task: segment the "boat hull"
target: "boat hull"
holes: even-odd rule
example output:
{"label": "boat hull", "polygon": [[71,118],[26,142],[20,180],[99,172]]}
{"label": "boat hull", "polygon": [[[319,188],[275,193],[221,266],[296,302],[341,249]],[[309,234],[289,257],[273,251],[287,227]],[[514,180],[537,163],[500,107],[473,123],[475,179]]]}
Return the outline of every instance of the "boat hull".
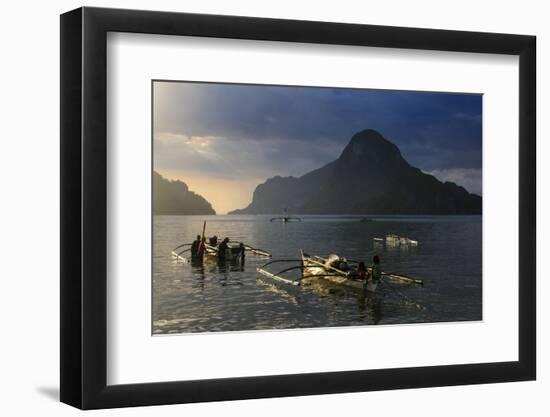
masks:
{"label": "boat hull", "polygon": [[[237,261],[241,259],[243,253],[243,249],[236,247],[228,247],[225,252],[224,260],[229,261]],[[214,247],[208,246],[206,252],[206,257],[218,259],[219,258],[218,249]]]}

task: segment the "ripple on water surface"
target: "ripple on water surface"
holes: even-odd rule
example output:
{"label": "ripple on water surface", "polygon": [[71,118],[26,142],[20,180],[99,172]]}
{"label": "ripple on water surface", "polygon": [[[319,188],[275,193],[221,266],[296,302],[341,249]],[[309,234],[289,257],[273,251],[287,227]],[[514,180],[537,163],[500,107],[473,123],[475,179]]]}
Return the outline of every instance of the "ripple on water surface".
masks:
{"label": "ripple on water surface", "polygon": [[[303,221],[286,224],[269,222],[269,216],[155,216],[153,251],[153,334],[325,327],[476,320],[482,320],[481,229],[481,216],[374,216],[372,222],[362,222],[355,216],[304,216]],[[360,294],[324,283],[299,287],[278,284],[257,273],[256,268],[265,263],[265,259],[248,255],[243,267],[206,262],[200,266],[174,262],[170,251],[179,244],[191,241],[202,228],[203,220],[207,220],[207,235],[225,236],[270,251],[275,259],[298,259],[300,247],[309,253],[325,256],[333,252],[351,259],[369,261],[375,253],[381,256],[383,270],[421,277],[424,281],[424,287],[400,285],[378,291],[374,298],[366,299]],[[418,247],[391,247],[375,244],[372,239],[392,233],[406,236],[419,241]]]}

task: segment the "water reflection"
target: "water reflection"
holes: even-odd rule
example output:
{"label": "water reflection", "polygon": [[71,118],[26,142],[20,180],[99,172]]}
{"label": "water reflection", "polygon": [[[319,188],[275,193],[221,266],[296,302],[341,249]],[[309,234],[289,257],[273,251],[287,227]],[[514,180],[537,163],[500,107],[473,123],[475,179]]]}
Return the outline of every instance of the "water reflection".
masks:
{"label": "water reflection", "polygon": [[[390,219],[377,217],[372,223],[331,217],[327,220],[313,216],[291,224],[271,223],[262,216],[214,216],[206,219],[208,231],[272,251],[275,259],[298,259],[300,248],[320,256],[337,253],[352,259],[369,262],[374,254],[381,255],[382,269],[421,277],[425,283],[425,288],[401,286],[397,289],[401,295],[384,288],[367,298],[360,292],[317,280],[301,287],[275,284],[255,272],[266,260],[249,255],[242,261],[219,261],[213,256],[201,262],[173,262],[170,255],[171,249],[184,242],[187,237],[194,237],[205,219],[199,216],[158,216],[154,218],[153,272],[153,326],[155,334],[165,333],[297,328],[375,324],[432,322],[481,319],[481,216],[446,218],[431,217]],[[419,240],[418,247],[390,247],[376,244],[372,238],[394,233]]]}
{"label": "water reflection", "polygon": [[364,319],[372,324],[376,325],[381,321],[382,315],[382,300],[378,298],[372,297],[364,297],[361,299],[359,299],[357,304],[359,312]]}
{"label": "water reflection", "polygon": [[300,304],[300,299],[299,295],[300,289],[294,286],[282,286],[267,280],[263,278],[257,278],[256,282],[260,285],[264,287],[267,291],[271,292],[283,298],[296,305]]}
{"label": "water reflection", "polygon": [[206,277],[205,271],[205,267],[203,262],[194,260],[191,264],[193,272],[193,275],[196,279],[199,284],[199,289],[204,293]]}

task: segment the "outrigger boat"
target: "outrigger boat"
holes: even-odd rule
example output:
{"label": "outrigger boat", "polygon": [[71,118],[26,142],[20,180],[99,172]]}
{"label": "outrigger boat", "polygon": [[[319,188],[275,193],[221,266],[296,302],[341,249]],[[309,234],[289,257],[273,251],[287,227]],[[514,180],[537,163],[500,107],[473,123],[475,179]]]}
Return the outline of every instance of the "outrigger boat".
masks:
{"label": "outrigger boat", "polygon": [[[229,241],[228,244],[224,259],[228,261],[239,261],[242,257],[243,253],[249,252],[257,256],[271,258],[272,256],[270,253],[264,250],[256,248],[238,241]],[[191,247],[192,243],[185,243],[174,248],[171,252],[172,258],[177,261],[188,262],[190,257],[189,258],[185,255],[191,251]],[[205,258],[207,259],[218,258],[219,247],[206,244]]]}
{"label": "outrigger boat", "polygon": [[[337,285],[341,285],[362,291],[375,292],[379,282],[367,279],[359,279],[357,269],[358,262],[336,257],[340,262],[345,261],[350,268],[346,270],[333,266],[335,258],[324,258],[317,256],[312,256],[305,253],[301,250],[301,254],[300,265],[288,267],[276,273],[270,272],[266,267],[278,263],[285,263],[294,262],[298,260],[273,260],[256,269],[259,273],[276,281],[295,286],[300,286],[308,282],[313,279],[321,279]],[[382,272],[380,282],[385,281],[394,281],[423,286],[423,280],[401,274]],[[284,274],[299,268],[302,270],[302,276],[296,279],[287,278]],[[367,268],[370,277],[373,268]]]}
{"label": "outrigger boat", "polygon": [[301,223],[301,218],[297,217],[293,217],[288,215],[288,211],[285,207],[282,217],[275,217],[270,219],[270,222],[276,221],[280,221],[284,223],[286,223],[292,221],[300,221]]}
{"label": "outrigger boat", "polygon": [[[223,258],[228,261],[238,261],[244,258],[243,257],[246,251],[258,256],[271,258],[273,256],[268,252],[261,249],[255,248],[242,242],[229,240],[226,251]],[[183,262],[188,262],[191,257],[187,258],[185,254],[189,252],[190,254],[193,243],[184,243],[174,248],[171,252],[172,258],[176,260],[176,262],[182,261]],[[216,245],[205,244],[205,259],[215,259],[219,258],[219,247],[216,241]],[[205,220],[203,227],[201,240],[205,238],[206,222]]]}
{"label": "outrigger boat", "polygon": [[387,246],[398,246],[403,245],[416,246],[418,245],[418,241],[405,237],[392,234],[388,234],[383,238],[375,237],[373,239],[375,243],[382,244],[385,242]]}

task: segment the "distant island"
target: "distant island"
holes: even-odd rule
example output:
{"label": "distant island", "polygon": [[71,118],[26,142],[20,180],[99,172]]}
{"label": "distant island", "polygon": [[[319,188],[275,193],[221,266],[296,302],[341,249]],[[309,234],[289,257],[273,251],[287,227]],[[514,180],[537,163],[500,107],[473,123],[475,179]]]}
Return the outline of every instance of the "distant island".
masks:
{"label": "distant island", "polygon": [[397,146],[386,139],[377,131],[368,129],[354,134],[338,159],[320,168],[299,177],[274,177],[257,186],[253,194],[252,202],[245,208],[233,211],[228,214],[270,214],[282,212],[287,207],[290,213],[311,214],[482,214],[482,198],[451,182],[443,182],[411,165],[403,158]]}
{"label": "distant island", "polygon": [[158,173],[153,171],[153,215],[214,215],[216,214],[210,203],[201,196],[189,190],[188,186],[183,182],[178,180],[172,181],[164,178]]}

